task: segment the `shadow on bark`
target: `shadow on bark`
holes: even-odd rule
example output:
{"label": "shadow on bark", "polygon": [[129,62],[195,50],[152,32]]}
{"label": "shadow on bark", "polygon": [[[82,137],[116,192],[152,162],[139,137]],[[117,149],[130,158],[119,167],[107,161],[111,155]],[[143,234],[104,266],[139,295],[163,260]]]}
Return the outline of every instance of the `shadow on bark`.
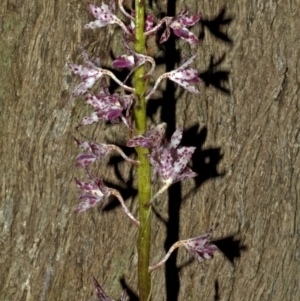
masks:
{"label": "shadow on bark", "polygon": [[124,278],[123,276],[120,280],[120,283],[124,291],[125,289],[130,301],[139,301],[138,295],[134,293],[134,291],[129,287]]}
{"label": "shadow on bark", "polygon": [[246,251],[248,246],[242,245],[240,240],[234,238],[234,235],[232,235],[216,241],[211,242],[216,245],[219,249],[231,263],[232,264],[234,264],[235,260],[241,257],[241,252]]}
{"label": "shadow on bark", "polygon": [[[202,184],[206,181],[213,178],[224,176],[224,173],[219,173],[217,167],[223,157],[221,148],[216,148],[202,149],[207,136],[207,127],[200,128],[197,124],[184,132],[181,145],[197,147],[192,159],[192,170],[200,174],[195,179],[195,189],[199,189]],[[176,183],[168,189],[168,221],[164,220],[153,207],[153,213],[165,224],[167,234],[164,245],[166,253],[174,242],[179,241],[180,217],[180,210],[183,200],[181,183]],[[161,121],[168,123],[167,136],[170,137],[176,129],[176,112],[177,100],[174,92],[176,87],[172,81],[167,81],[166,88],[162,93],[162,99],[149,101],[147,109],[149,117],[153,116],[161,106]],[[221,69],[221,66],[225,58],[225,53],[220,59],[216,60],[212,54],[211,56],[208,68],[199,75],[207,87],[211,86],[221,92],[229,95],[230,91],[226,88],[229,78],[230,71]],[[166,301],[174,301],[178,300],[180,286],[179,273],[181,269],[190,264],[194,260],[190,260],[178,267],[176,264],[177,252],[175,250],[165,265],[166,293]],[[202,26],[208,28],[209,32],[226,43],[232,43],[231,39],[221,31],[221,26],[231,24],[232,18],[224,19],[225,9],[222,9],[218,16],[211,20],[205,19],[201,21]],[[164,49],[165,53],[164,58],[157,58],[157,64],[165,64],[167,71],[173,70],[180,61],[180,53],[176,48],[174,35],[171,35],[169,39],[164,45]],[[240,247],[240,241],[231,236],[215,242],[214,242],[231,263],[240,256],[240,252],[244,247]],[[138,192],[134,189],[130,189],[133,180],[132,173],[129,182],[124,180],[118,166],[124,160],[120,157],[116,156],[111,158],[109,164],[114,166],[117,178],[126,184],[126,188],[114,185],[109,182],[108,186],[118,189],[124,197],[124,200],[135,196]],[[124,278],[120,278],[120,282],[122,286],[127,292],[131,301],[137,301],[138,297],[134,292],[126,283]],[[167,15],[175,15],[176,1],[168,1]],[[107,211],[112,210],[120,204],[117,200],[113,200],[102,210]],[[215,288],[215,300],[220,300],[218,282],[216,279]],[[190,191],[185,197],[186,200],[194,191]],[[206,37],[203,29],[200,38]],[[172,99],[175,101],[162,101],[165,99]],[[126,153],[131,155],[132,150],[128,150]],[[119,76],[122,77],[122,72],[120,72]]]}
{"label": "shadow on bark", "polygon": [[220,12],[217,17],[216,17],[212,19],[203,19],[202,17],[200,21],[203,28],[202,32],[200,35],[200,39],[204,39],[205,37],[205,33],[204,28],[207,28],[210,33],[218,39],[219,39],[224,42],[232,44],[233,42],[231,38],[225,33],[222,30],[222,26],[229,26],[232,21],[233,21],[233,17],[231,17],[225,18],[226,10],[225,6]]}
{"label": "shadow on bark", "polygon": [[230,90],[223,85],[227,83],[228,83],[229,77],[230,72],[227,70],[218,69],[218,66],[221,65],[224,60],[226,56],[225,53],[220,59],[215,62],[214,57],[215,56],[211,55],[210,60],[210,62],[207,70],[201,73],[200,72],[200,77],[203,82],[204,82],[206,87],[212,86],[213,87],[218,90],[223,92],[228,95],[230,95]]}
{"label": "shadow on bark", "polygon": [[[216,89],[223,92],[229,95],[231,91],[223,85],[228,83],[230,71],[226,70],[220,69],[220,66],[223,62],[226,56],[225,52],[222,57],[215,61],[214,55],[211,55],[209,65],[206,71],[202,72],[199,77],[204,81],[206,87],[212,86]],[[229,26],[232,21],[233,21],[233,17],[225,18],[226,12],[226,8],[223,8],[218,15],[218,16],[212,19],[201,19],[202,31],[199,37],[202,41],[205,37],[205,28],[216,38],[226,43],[233,44],[232,39],[222,30],[224,26]]]}
{"label": "shadow on bark", "polygon": [[[234,264],[236,259],[240,258],[241,256],[241,252],[245,251],[248,249],[246,245],[242,245],[240,240],[234,238],[234,235],[232,235],[216,241],[212,241],[212,243],[216,245],[226,258],[230,261],[233,266]],[[220,292],[219,287],[219,283],[217,279],[216,278],[214,286],[215,288],[214,301],[218,301],[221,300]]]}
{"label": "shadow on bark", "polygon": [[218,280],[216,280],[214,286],[215,286],[215,290],[214,301],[218,301],[222,299],[220,299],[219,290],[219,284]]}
{"label": "shadow on bark", "polygon": [[[201,147],[204,143],[207,136],[207,128],[202,128],[198,134],[199,129],[197,125],[188,130],[183,136],[183,145],[189,145],[194,144],[194,140],[198,142],[197,149],[193,157],[193,164],[192,169],[199,173],[199,177],[195,179],[196,183],[197,190],[206,180],[224,175],[218,173],[217,166],[223,156],[220,148],[213,148],[206,150],[202,150]],[[180,183],[176,183],[169,188],[168,193],[168,215],[169,219],[166,224],[167,230],[167,235],[164,246],[166,253],[172,244],[179,240],[179,232],[180,226],[179,213],[183,199],[182,194],[182,188]],[[176,264],[177,252],[175,251],[165,264],[166,296],[166,301],[174,301],[178,299],[180,289],[179,270]],[[229,75],[229,71],[223,70],[216,71],[216,68],[224,61],[225,55],[215,63],[212,55],[208,70],[202,73],[201,76],[207,86],[212,86],[218,90],[230,95],[230,91],[224,87],[224,83],[228,82]],[[202,20],[202,25],[208,28],[212,34],[223,41],[232,43],[232,40],[225,34],[221,32],[220,27],[231,22],[232,18],[224,19],[225,9],[222,9],[219,15],[213,20]],[[175,131],[176,123],[176,110],[177,100],[165,102],[161,110],[161,120],[168,124],[168,131],[171,135]],[[175,39],[171,37],[165,44],[165,58],[166,70],[173,70],[179,61],[180,53],[176,50]],[[168,81],[166,89],[163,93],[163,99],[175,99],[175,87],[172,81]],[[175,15],[176,1],[168,1],[167,15]],[[152,106],[152,110],[155,110],[155,106]],[[204,29],[203,31],[203,39],[204,37]]]}

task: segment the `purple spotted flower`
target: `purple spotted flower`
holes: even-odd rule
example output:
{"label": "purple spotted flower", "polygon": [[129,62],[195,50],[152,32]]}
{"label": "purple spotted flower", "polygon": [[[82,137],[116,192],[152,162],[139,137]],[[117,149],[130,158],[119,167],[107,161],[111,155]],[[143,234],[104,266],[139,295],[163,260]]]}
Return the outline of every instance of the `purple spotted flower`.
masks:
{"label": "purple spotted flower", "polygon": [[[94,286],[96,291],[97,297],[98,298],[97,301],[115,301],[106,295],[106,294],[99,284],[97,280],[93,277]],[[126,295],[126,291],[124,290],[121,297],[121,301],[126,301],[127,297]]]}
{"label": "purple spotted flower", "polygon": [[97,205],[102,206],[107,198],[109,197],[111,193],[110,192],[108,188],[103,184],[103,180],[101,178],[99,179],[94,179],[89,183],[81,181],[76,178],[75,177],[75,182],[78,187],[82,190],[84,191],[84,193],[80,195],[79,199],[84,201],[79,204],[75,210],[75,213],[80,213],[85,211]]}
{"label": "purple spotted flower", "polygon": [[98,79],[99,80],[104,74],[103,69],[100,68],[100,59],[96,62],[94,62],[90,61],[88,55],[85,50],[82,50],[81,53],[82,58],[83,58],[87,65],[87,67],[81,66],[83,65],[78,65],[69,63],[68,65],[71,70],[74,74],[78,75],[81,77],[82,81],[76,88],[73,93],[73,96],[78,96],[85,93],[88,89],[92,88]]}
{"label": "purple spotted flower", "polygon": [[162,181],[165,185],[154,195],[150,201],[150,203],[169,187],[172,184],[183,180],[189,178],[197,176],[197,173],[193,172],[187,165],[190,160],[192,155],[196,148],[194,147],[178,147],[181,140],[182,139],[183,129],[179,127],[173,134],[170,141],[167,141],[164,136],[166,125],[167,124],[163,123],[143,134],[135,137],[128,141],[127,146],[135,147],[140,146],[150,148],[150,153],[147,157],[152,167],[152,180],[156,179],[158,174],[160,176]]}
{"label": "purple spotted flower", "polygon": [[166,28],[162,36],[161,35],[160,43],[167,41],[170,35],[170,29],[172,29],[175,35],[189,43],[195,44],[199,42],[198,38],[191,32],[186,28],[192,26],[200,20],[200,15],[188,16],[189,11],[187,7],[176,17],[167,19],[166,22]]}
{"label": "purple spotted flower", "polygon": [[212,259],[213,257],[214,252],[215,252],[219,249],[215,245],[210,243],[210,239],[211,233],[210,231],[209,233],[193,238],[186,240],[184,243],[185,248],[193,255],[195,259],[197,259],[199,263],[202,263],[203,259]]}
{"label": "purple spotted flower", "polygon": [[134,217],[126,206],[124,201],[122,197],[118,191],[112,188],[106,187],[103,182],[102,178],[95,179],[91,174],[88,169],[86,169],[90,182],[84,182],[79,180],[75,177],[75,183],[80,189],[85,192],[79,196],[79,200],[84,200],[79,204],[75,210],[75,213],[80,213],[85,211],[97,205],[101,208],[110,195],[112,195],[116,197],[120,203],[125,214],[129,217],[132,222],[138,226],[140,225],[139,221]]}
{"label": "purple spotted flower", "polygon": [[153,171],[154,175],[159,174],[163,182],[168,186],[172,184],[183,180],[189,178],[197,176],[197,173],[193,172],[187,165],[190,160],[192,155],[196,148],[194,147],[178,147],[182,137],[183,129],[179,127],[173,134],[170,141],[165,141],[161,144],[154,148],[154,152],[152,152],[147,156],[150,162],[153,167]]}
{"label": "purple spotted flower", "polygon": [[135,165],[139,165],[139,162],[133,160],[126,156],[124,152],[118,147],[116,145],[108,144],[104,144],[92,142],[83,142],[75,138],[74,139],[78,146],[89,152],[85,153],[79,154],[76,159],[76,166],[83,167],[85,167],[89,165],[98,159],[102,159],[104,157],[111,151],[117,151],[124,159],[130,163]]}
{"label": "purple spotted flower", "polygon": [[198,38],[191,32],[186,28],[192,26],[197,23],[200,19],[200,15],[189,16],[189,11],[187,7],[176,17],[166,17],[161,20],[155,27],[151,26],[145,33],[146,37],[154,34],[163,26],[161,25],[166,24],[166,28],[162,35],[160,39],[160,44],[168,40],[170,36],[170,29],[172,29],[175,35],[187,42],[193,44],[195,44],[199,42]]}
{"label": "purple spotted flower", "polygon": [[187,68],[192,62],[195,59],[196,55],[194,55],[178,68],[172,71],[165,73],[158,77],[152,89],[146,97],[146,99],[150,99],[153,94],[162,80],[165,79],[169,78],[171,80],[175,82],[187,90],[192,93],[199,93],[199,90],[192,84],[199,83],[200,79],[198,75],[198,71],[195,69],[189,68],[188,70]]}
{"label": "purple spotted flower", "polygon": [[153,58],[152,57],[137,53],[132,50],[125,39],[123,39],[123,43],[124,47],[129,54],[130,55],[123,55],[119,56],[116,60],[113,61],[113,66],[117,68],[132,68],[130,72],[127,76],[123,83],[125,83],[134,71],[139,67],[147,62],[151,64],[151,68],[148,73],[143,76],[144,78],[149,77],[150,77],[153,72],[155,69],[155,62]]}
{"label": "purple spotted flower", "polygon": [[145,32],[152,30],[153,26],[154,16],[153,14],[148,14],[147,16],[146,14],[145,23]]}
{"label": "purple spotted flower", "polygon": [[94,108],[94,112],[87,116],[86,116],[80,121],[79,126],[83,126],[91,124],[97,122],[101,119],[107,120],[113,123],[118,123],[120,118],[128,128],[132,129],[131,115],[130,111],[133,103],[134,98],[134,94],[123,94],[118,93],[110,94],[105,79],[103,79],[100,86],[100,90],[98,94],[85,93],[86,102]]}
{"label": "purple spotted flower", "polygon": [[145,148],[149,148],[153,151],[152,152],[156,150],[161,145],[164,138],[165,133],[167,125],[166,123],[161,123],[143,134],[135,136],[127,142],[127,147],[132,147],[141,146]]}
{"label": "purple spotted flower", "polygon": [[165,263],[172,253],[176,248],[184,246],[198,261],[201,264],[203,261],[203,259],[212,259],[214,254],[218,249],[214,244],[211,244],[210,239],[211,234],[213,230],[212,228],[208,233],[202,235],[197,237],[179,241],[173,244],[165,256],[156,264],[149,267],[149,271],[152,271],[160,267]]}
{"label": "purple spotted flower", "polygon": [[87,66],[87,67],[80,65],[73,64],[69,63],[68,65],[72,72],[81,77],[82,81],[75,89],[72,96],[78,96],[86,93],[88,89],[91,89],[98,80],[104,76],[110,76],[113,80],[127,91],[131,92],[131,93],[135,91],[134,88],[127,86],[117,79],[115,75],[111,71],[104,69],[100,68],[100,60],[98,59],[94,62],[90,60],[88,55],[86,51],[82,49],[81,51],[81,55],[83,59]]}
{"label": "purple spotted flower", "polygon": [[108,5],[104,3],[99,7],[93,4],[88,4],[89,9],[93,15],[97,20],[89,23],[83,28],[87,29],[91,29],[100,28],[106,26],[110,24],[117,24],[121,27],[125,34],[126,34],[131,37],[131,34],[124,23],[115,15],[115,2],[116,1],[112,0],[109,5]]}

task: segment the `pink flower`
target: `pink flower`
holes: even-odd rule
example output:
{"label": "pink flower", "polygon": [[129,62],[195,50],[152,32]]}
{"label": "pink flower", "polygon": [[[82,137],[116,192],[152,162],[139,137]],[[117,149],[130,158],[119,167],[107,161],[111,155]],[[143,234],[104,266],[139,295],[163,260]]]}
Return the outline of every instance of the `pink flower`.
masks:
{"label": "pink flower", "polygon": [[127,147],[132,147],[141,146],[145,148],[150,148],[153,150],[152,151],[161,145],[164,137],[167,125],[166,123],[161,123],[143,134],[135,136],[127,142]]}
{"label": "pink flower", "polygon": [[172,253],[176,248],[184,246],[198,261],[199,263],[203,263],[203,259],[212,259],[214,254],[218,249],[216,246],[210,243],[210,238],[211,234],[214,229],[211,229],[209,232],[198,237],[192,238],[185,240],[181,240],[173,244],[167,253],[158,263],[154,265],[149,267],[150,272],[160,267],[165,263]]}
{"label": "pink flower", "polygon": [[153,94],[162,80],[165,79],[169,78],[171,80],[175,82],[190,92],[195,94],[199,93],[199,91],[193,84],[200,82],[200,78],[198,76],[198,71],[195,69],[189,68],[191,69],[187,69],[187,66],[192,63],[193,60],[195,59],[196,55],[194,55],[178,68],[172,71],[162,74],[156,81],[153,87],[149,93],[146,97],[147,100],[150,99]]}
{"label": "pink flower", "polygon": [[118,147],[116,145],[108,144],[103,144],[91,142],[83,142],[75,138],[74,138],[77,144],[82,148],[88,151],[88,153],[83,153],[78,155],[76,159],[76,166],[83,167],[85,167],[94,162],[95,160],[104,158],[110,151],[117,151],[124,159],[132,164],[136,165],[140,165],[138,161],[135,161],[126,156],[124,152]]}
{"label": "pink flower", "polygon": [[[99,284],[97,280],[93,277],[94,286],[96,291],[98,300],[96,301],[115,301],[109,297],[108,297]],[[124,290],[121,297],[121,301],[126,301],[126,291]]]}
{"label": "pink flower", "polygon": [[110,192],[108,188],[104,186],[103,181],[100,177],[100,179],[94,179],[89,183],[81,181],[75,178],[75,182],[76,184],[80,189],[84,191],[84,193],[80,195],[79,199],[84,201],[79,204],[75,210],[75,213],[80,213],[85,211],[97,205],[102,206],[107,198],[110,196]]}
{"label": "pink flower", "polygon": [[76,88],[73,93],[73,96],[78,96],[85,93],[88,89],[92,88],[96,81],[100,79],[104,74],[103,69],[100,68],[100,60],[96,63],[90,61],[88,55],[85,50],[82,49],[81,55],[85,62],[87,63],[88,67],[85,67],[81,65],[78,65],[69,63],[68,65],[72,72],[81,77],[82,81]]}
{"label": "pink flower", "polygon": [[91,29],[100,28],[106,26],[110,24],[117,24],[121,27],[125,34],[129,35],[130,36],[131,34],[124,23],[115,15],[115,1],[111,1],[112,2],[108,5],[102,2],[101,8],[91,3],[88,5],[89,9],[93,15],[97,20],[89,23],[83,28],[87,29]]}
{"label": "pink flower", "polygon": [[173,134],[170,141],[165,141],[159,145],[147,156],[150,162],[153,167],[154,179],[156,174],[160,175],[163,182],[168,186],[172,184],[183,180],[189,178],[197,176],[197,173],[193,172],[187,165],[190,160],[192,155],[196,148],[194,147],[178,147],[182,137],[183,129],[179,127]]}
{"label": "pink flower", "polygon": [[212,259],[213,257],[214,252],[215,252],[219,249],[215,245],[210,243],[210,240],[211,232],[208,233],[194,238],[189,239],[185,241],[184,245],[195,258],[196,259],[197,259],[199,263],[202,263],[203,259]]}
{"label": "pink flower", "polygon": [[199,21],[200,17],[200,15],[188,16],[189,11],[187,7],[176,17],[172,17],[174,18],[167,17],[166,22],[166,28],[162,36],[161,35],[160,43],[167,41],[170,35],[170,28],[172,29],[175,35],[189,43],[195,44],[199,42],[198,38],[191,32],[186,28],[192,26]]}
{"label": "pink flower", "polygon": [[126,90],[132,93],[135,89],[125,85],[120,81],[116,78],[114,74],[108,70],[100,68],[100,61],[98,58],[95,63],[90,60],[86,51],[82,49],[81,51],[81,55],[84,61],[89,67],[86,67],[79,65],[69,63],[68,65],[72,72],[81,77],[82,81],[75,89],[72,96],[78,96],[87,92],[88,89],[91,89],[96,82],[105,75],[110,77],[118,84]]}
{"label": "pink flower", "polygon": [[75,210],[75,213],[81,213],[97,205],[101,208],[110,195],[114,195],[120,203],[125,214],[130,218],[132,222],[138,226],[140,225],[139,221],[134,217],[126,206],[124,201],[122,197],[118,191],[112,188],[109,188],[105,186],[101,178],[97,179],[93,178],[88,169],[86,169],[88,177],[90,178],[90,183],[84,182],[79,180],[75,178],[75,183],[80,189],[84,191],[84,193],[80,195],[79,199],[84,201],[79,204]]}
{"label": "pink flower", "polygon": [[132,69],[124,81],[124,84],[127,80],[136,69],[147,62],[151,63],[151,68],[148,73],[143,76],[145,77],[143,78],[148,77],[152,74],[155,69],[155,62],[153,58],[152,57],[137,53],[132,50],[125,39],[123,39],[123,44],[125,48],[130,55],[122,55],[115,60],[113,62],[113,66],[117,68],[132,68]]}
{"label": "pink flower", "polygon": [[153,27],[154,15],[152,14],[148,14],[150,15],[146,15],[145,22],[145,32],[150,31]]}
{"label": "pink flower", "polygon": [[[152,14],[148,14],[150,15],[146,15],[145,20],[145,27],[144,29],[145,33],[149,31],[152,31],[153,27],[154,15]],[[128,15],[126,16],[132,20],[127,26],[128,29],[132,35],[133,37],[135,34],[135,17],[131,16],[132,15]],[[132,14],[134,15],[135,13],[133,10]]]}
{"label": "pink flower", "polygon": [[198,89],[193,86],[192,84],[198,83],[200,82],[200,78],[198,76],[198,71],[195,69],[187,69],[187,66],[193,61],[196,56],[197,55],[194,55],[181,66],[177,69],[173,71],[171,71],[168,77],[170,79],[178,84],[187,90],[192,93],[199,93]]}
{"label": "pink flower", "polygon": [[[85,96],[86,102],[95,108],[93,113],[85,117],[80,121],[79,126],[83,126],[92,124],[99,121],[100,119],[104,119],[112,122],[113,123],[118,123],[120,118],[127,127],[131,129],[132,127],[130,110],[134,99],[134,94],[126,94],[122,95],[119,93],[110,94],[105,80],[103,78],[101,85],[99,93],[94,95],[86,92]],[[123,112],[125,112],[125,117],[123,113]]]}
{"label": "pink flower", "polygon": [[193,172],[187,165],[190,160],[192,155],[196,148],[194,147],[178,147],[179,144],[182,138],[183,129],[179,127],[172,136],[170,141],[167,141],[164,137],[166,126],[165,122],[159,125],[141,135],[135,137],[128,141],[127,146],[133,147],[140,146],[150,148],[150,153],[147,157],[152,167],[152,180],[156,179],[158,174],[159,174],[162,180],[165,184],[152,198],[149,202],[151,203],[154,199],[164,191],[172,184],[183,180],[189,178],[197,176],[197,173]]}

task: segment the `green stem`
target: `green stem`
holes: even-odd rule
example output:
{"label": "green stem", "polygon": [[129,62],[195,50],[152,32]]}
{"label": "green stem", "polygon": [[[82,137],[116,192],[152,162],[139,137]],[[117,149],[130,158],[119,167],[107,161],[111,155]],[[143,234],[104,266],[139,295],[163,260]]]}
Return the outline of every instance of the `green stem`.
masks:
{"label": "green stem", "polygon": [[[136,149],[140,163],[137,170],[138,180],[139,210],[139,215],[140,227],[137,245],[138,251],[138,274],[139,296],[140,301],[150,301],[151,283],[151,278],[148,270],[149,266],[151,229],[151,218],[150,220],[151,207],[147,206],[146,205],[151,198],[151,170],[149,162],[145,155],[149,153],[148,149],[137,147]],[[147,130],[146,121],[146,101],[144,96],[146,87],[146,82],[142,77],[145,73],[145,68],[142,66],[137,69],[134,75],[134,84],[138,102],[134,110],[135,125],[137,134],[142,134]],[[146,39],[144,35],[145,13],[145,7],[144,0],[135,0],[135,16],[136,20],[135,27],[135,51],[142,54],[146,54]]]}

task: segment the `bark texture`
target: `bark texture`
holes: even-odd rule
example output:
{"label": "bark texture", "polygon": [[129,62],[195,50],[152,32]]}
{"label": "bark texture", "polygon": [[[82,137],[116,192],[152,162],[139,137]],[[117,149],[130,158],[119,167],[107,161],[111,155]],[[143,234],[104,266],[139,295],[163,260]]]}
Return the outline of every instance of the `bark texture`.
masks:
{"label": "bark texture", "polygon": [[[189,47],[180,41],[152,51],[167,51],[161,61],[171,65],[179,48],[188,55],[198,53],[196,64],[202,75],[201,95],[190,95],[178,88],[161,93],[165,99],[149,104],[149,110],[156,123],[161,117],[170,124],[170,132],[178,125],[185,126],[184,144],[198,146],[192,166],[200,175],[195,181],[190,180],[175,186],[158,201],[153,220],[153,238],[152,263],[156,263],[175,240],[196,236],[206,232],[216,221],[220,224],[214,233],[214,239],[221,250],[213,261],[207,262],[201,268],[183,249],[174,255],[167,266],[153,274],[153,300],[226,300],[263,301],[300,300],[300,192],[299,181],[300,115],[299,111],[300,53],[300,4],[300,0],[228,1],[189,1],[175,1],[177,13],[186,4],[202,15],[202,24],[192,30],[202,39],[198,47]],[[94,295],[91,277],[95,276],[109,295],[117,300],[121,294],[122,286],[132,293],[130,300],[135,300],[137,262],[135,244],[138,232],[114,201],[102,212],[95,209],[78,216],[73,215],[78,193],[73,181],[74,176],[84,180],[84,172],[74,166],[77,150],[71,135],[79,135],[74,129],[78,122],[89,110],[80,99],[72,99],[71,94],[77,82],[66,66],[66,62],[79,62],[78,47],[84,46],[107,65],[113,55],[122,53],[119,31],[112,28],[95,31],[83,31],[83,26],[92,19],[83,1],[73,0],[33,1],[5,0],[0,3],[0,62],[1,150],[0,265],[0,300],[86,300]],[[120,188],[129,208],[136,214],[135,191],[128,189],[134,184],[131,168],[116,157],[110,157],[94,171],[103,176],[110,185]],[[129,135],[121,125],[113,126],[102,124],[84,130],[85,134],[98,141],[124,143]],[[153,2],[153,7],[163,12],[174,10],[175,6],[165,1]]]}

